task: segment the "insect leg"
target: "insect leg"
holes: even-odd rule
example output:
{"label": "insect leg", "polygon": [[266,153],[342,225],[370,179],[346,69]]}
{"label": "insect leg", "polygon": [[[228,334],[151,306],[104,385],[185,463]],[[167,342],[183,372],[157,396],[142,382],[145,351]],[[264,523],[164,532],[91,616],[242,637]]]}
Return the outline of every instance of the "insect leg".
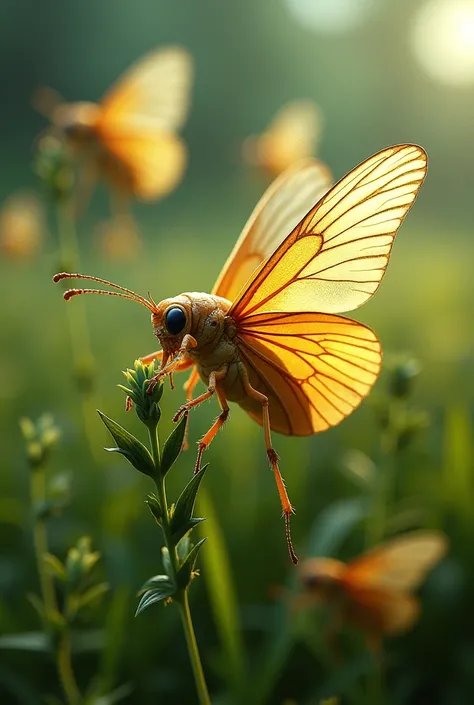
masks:
{"label": "insect leg", "polygon": [[[199,374],[196,367],[194,367],[189,377],[183,386],[186,396],[186,401],[188,402],[192,400],[193,391],[199,380]],[[184,437],[183,442],[183,450],[187,450],[189,446],[188,440],[189,424],[189,416],[188,414],[186,425]]]}
{"label": "insect leg", "polygon": [[144,364],[148,364],[154,361],[155,360],[159,360],[161,361],[163,357],[163,350],[160,350],[155,352],[139,358],[142,363]]}
{"label": "insect leg", "polygon": [[216,382],[226,376],[228,368],[228,366],[226,365],[216,370],[212,371],[209,376],[208,390],[196,398],[188,401],[180,407],[173,418],[173,422],[177,422],[181,417],[181,416],[192,408],[199,405],[203,402],[212,397],[216,391]]}
{"label": "insect leg", "polygon": [[239,368],[242,384],[247,395],[261,403],[263,419],[262,421],[264,432],[265,442],[268,458],[273,471],[279,494],[285,521],[286,535],[288,548],[292,562],[296,565],[298,560],[292,544],[290,528],[290,517],[294,510],[289,499],[283,479],[278,464],[278,455],[272,446],[271,437],[271,430],[269,410],[269,402],[268,397],[253,388],[250,382],[246,368],[242,363],[239,363]]}
{"label": "insect leg", "polygon": [[221,391],[217,386],[216,391],[222,411],[222,412],[217,418],[209,430],[203,437],[199,443],[198,453],[195,467],[194,474],[198,473],[201,467],[202,456],[204,452],[213,440],[217,433],[227,420],[229,415],[229,407],[225,396],[222,390]]}
{"label": "insect leg", "polygon": [[191,360],[187,360],[185,356],[188,351],[193,348],[196,347],[197,343],[194,337],[188,334],[186,334],[183,339],[181,346],[177,354],[171,362],[167,364],[168,356],[164,353],[162,360],[162,365],[159,371],[154,377],[150,379],[147,390],[147,394],[151,394],[158,381],[164,376],[178,370],[185,369],[193,364]]}

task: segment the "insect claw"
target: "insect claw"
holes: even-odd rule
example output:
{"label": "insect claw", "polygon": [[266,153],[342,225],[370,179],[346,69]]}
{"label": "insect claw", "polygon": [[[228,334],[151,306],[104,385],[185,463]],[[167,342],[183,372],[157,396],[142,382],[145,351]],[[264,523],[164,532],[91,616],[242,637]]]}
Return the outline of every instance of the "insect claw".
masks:
{"label": "insect claw", "polygon": [[177,411],[172,419],[174,423],[177,423],[183,415],[184,414],[188,412],[188,408],[186,405],[182,405]]}

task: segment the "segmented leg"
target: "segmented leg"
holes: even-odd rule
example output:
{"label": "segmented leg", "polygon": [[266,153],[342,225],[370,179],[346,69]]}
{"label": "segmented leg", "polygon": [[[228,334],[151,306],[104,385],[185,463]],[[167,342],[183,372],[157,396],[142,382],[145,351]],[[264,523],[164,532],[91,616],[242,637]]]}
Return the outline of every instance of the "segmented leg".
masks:
{"label": "segmented leg", "polygon": [[272,446],[271,437],[271,430],[269,410],[269,402],[268,397],[253,388],[250,382],[247,371],[244,365],[240,362],[239,369],[242,383],[245,391],[248,396],[256,400],[262,405],[263,425],[266,449],[268,458],[273,471],[279,494],[285,521],[286,535],[288,548],[292,562],[296,565],[298,560],[292,544],[290,526],[290,517],[294,510],[290,502],[282,476],[278,464],[278,455]]}
{"label": "segmented leg", "polygon": [[216,394],[218,397],[222,412],[217,418],[209,430],[203,437],[199,443],[198,451],[194,473],[197,474],[201,468],[201,464],[202,456],[204,452],[210,444],[220,429],[224,424],[228,418],[230,410],[224,393],[217,386],[216,390]]}
{"label": "segmented leg", "polygon": [[186,353],[197,345],[197,343],[194,337],[186,333],[182,341],[180,349],[172,361],[168,364],[169,355],[165,353],[163,354],[161,368],[157,374],[152,379],[151,377],[146,393],[151,394],[154,388],[161,378],[173,372],[189,368],[193,364],[193,361],[186,357]]}
{"label": "segmented leg", "polygon": [[161,361],[163,357],[163,350],[160,350],[155,352],[139,358],[142,363],[144,364],[148,364],[154,361],[155,360],[159,360]]}
{"label": "segmented leg", "polygon": [[180,407],[173,418],[173,421],[177,423],[183,414],[196,406],[200,405],[200,404],[213,396],[216,391],[216,383],[227,375],[228,366],[226,365],[216,370],[211,372],[209,376],[208,390],[199,396],[186,402],[185,404]]}
{"label": "segmented leg", "polygon": [[[194,367],[189,377],[183,386],[186,396],[186,401],[188,402],[192,400],[193,391],[199,380],[199,374],[197,368],[198,367]],[[188,437],[189,433],[189,414],[187,417],[182,449],[186,451],[189,447]]]}

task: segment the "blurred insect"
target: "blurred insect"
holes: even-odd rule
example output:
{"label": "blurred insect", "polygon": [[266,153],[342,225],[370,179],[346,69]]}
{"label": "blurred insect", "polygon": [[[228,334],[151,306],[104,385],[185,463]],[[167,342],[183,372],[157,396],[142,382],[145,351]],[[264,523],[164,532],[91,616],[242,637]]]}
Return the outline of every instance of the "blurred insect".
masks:
{"label": "blurred insect", "polygon": [[116,218],[98,223],[96,230],[98,237],[102,254],[108,258],[120,260],[129,260],[140,253],[141,247],[140,237],[132,219],[128,218]]}
{"label": "blurred insect", "polygon": [[377,649],[380,645],[382,637],[402,634],[410,629],[419,617],[420,603],[413,593],[423,581],[428,573],[445,555],[448,545],[445,536],[441,533],[426,531],[416,531],[391,540],[346,563],[330,558],[312,558],[301,563],[300,576],[303,593],[296,598],[295,606],[308,607],[323,601],[334,609],[332,626],[338,630],[343,623],[351,624],[365,632],[370,647]]}
{"label": "blurred insect", "polygon": [[28,259],[37,254],[42,244],[46,226],[46,219],[44,209],[40,200],[35,194],[26,191],[12,194],[5,201],[0,210],[0,251],[6,256],[19,259]]}
{"label": "blurred insect", "polygon": [[250,164],[261,167],[271,177],[275,177],[298,162],[314,155],[319,144],[322,125],[322,118],[318,106],[312,100],[296,100],[286,104],[280,109],[264,132],[259,135],[252,135],[245,140],[243,146],[243,159]]}
{"label": "blurred insect", "polygon": [[[174,421],[215,394],[223,411],[199,443],[196,472],[200,469],[201,457],[229,415],[228,401],[235,401],[263,426],[267,455],[275,476],[286,523],[287,542],[292,560],[297,563],[290,536],[289,520],[293,510],[279,469],[278,458],[271,441],[271,429],[286,435],[307,436],[334,426],[355,409],[370,390],[377,377],[381,362],[380,344],[373,332],[365,326],[335,314],[357,308],[375,293],[384,274],[394,237],[416,196],[426,172],[426,152],[414,145],[401,145],[383,150],[355,168],[329,191],[330,175],[319,162],[310,161],[281,175],[258,203],[215,284],[212,293],[184,293],[156,304],[151,297],[146,298],[106,280],[81,274],[56,274],[54,281],[70,278],[89,279],[113,287],[116,291],[73,289],[63,294],[67,301],[78,294],[97,293],[118,296],[138,302],[151,312],[153,329],[163,349],[142,359],[148,362],[161,359],[161,368],[149,386],[175,371],[192,370],[185,387],[187,399],[175,415]],[[207,386],[207,391],[193,400],[192,392],[200,378]]]}
{"label": "blurred insect", "polygon": [[82,164],[78,190],[81,201],[86,201],[98,179],[105,179],[114,196],[114,208],[123,215],[127,200],[132,197],[145,201],[153,201],[167,194],[177,186],[185,169],[187,157],[184,143],[176,133],[182,127],[188,112],[193,71],[191,56],[179,47],[168,47],[150,53],[134,64],[98,104],[90,102],[66,103],[53,89],[41,88],[34,97],[34,106],[51,121],[54,130],[61,135]]}

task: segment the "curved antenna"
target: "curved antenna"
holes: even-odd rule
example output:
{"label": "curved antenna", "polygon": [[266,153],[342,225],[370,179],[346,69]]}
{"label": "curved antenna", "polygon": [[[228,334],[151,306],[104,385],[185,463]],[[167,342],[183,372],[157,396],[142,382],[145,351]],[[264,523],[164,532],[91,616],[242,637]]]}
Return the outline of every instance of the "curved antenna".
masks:
{"label": "curved antenna", "polygon": [[98,294],[116,296],[138,302],[152,312],[155,312],[157,307],[153,299],[151,301],[129,289],[116,284],[108,280],[93,276],[76,273],[71,273],[63,272],[54,275],[53,280],[56,283],[65,279],[81,279],[98,282],[119,290],[120,291],[114,292],[98,289],[69,289],[63,295],[66,302],[74,296],[84,294]]}

